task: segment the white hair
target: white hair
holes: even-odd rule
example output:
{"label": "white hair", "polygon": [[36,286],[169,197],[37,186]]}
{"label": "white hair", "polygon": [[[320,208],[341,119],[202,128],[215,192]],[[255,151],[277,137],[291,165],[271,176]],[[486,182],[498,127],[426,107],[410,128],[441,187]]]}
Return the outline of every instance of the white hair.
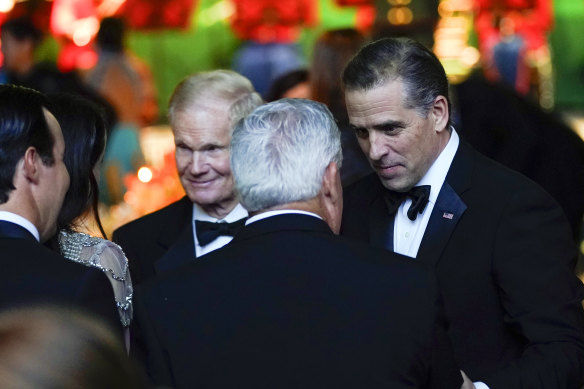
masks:
{"label": "white hair", "polygon": [[242,205],[250,212],[263,210],[288,203],[308,200],[314,198],[321,190],[324,171],[330,163],[334,162],[340,167],[342,159],[340,132],[331,113],[325,105],[313,101],[301,99],[283,99],[259,107],[236,125],[231,142],[231,166]]}
{"label": "white hair", "polygon": [[224,101],[228,107],[228,113],[231,126],[249,113],[255,108],[263,103],[261,96],[255,91],[250,81],[242,75],[230,70],[216,70],[212,71],[202,72],[188,76],[177,85],[170,99],[169,103],[168,116],[172,126],[177,112],[186,111],[195,103],[211,98],[216,98]]}

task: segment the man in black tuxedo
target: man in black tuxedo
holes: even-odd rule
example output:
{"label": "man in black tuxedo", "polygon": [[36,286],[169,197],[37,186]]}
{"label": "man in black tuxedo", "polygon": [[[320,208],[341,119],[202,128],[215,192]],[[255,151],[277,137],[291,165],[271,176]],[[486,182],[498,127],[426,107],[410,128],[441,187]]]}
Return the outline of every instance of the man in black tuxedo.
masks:
{"label": "man in black tuxedo", "polygon": [[62,159],[65,147],[61,129],[54,116],[45,108],[46,102],[42,94],[30,89],[8,85],[0,85],[0,247],[2,270],[2,281],[0,285],[0,309],[6,309],[22,305],[37,304],[56,304],[78,309],[83,309],[98,316],[115,328],[121,329],[111,286],[105,275],[100,271],[69,261],[39,244],[54,235],[57,224],[57,217],[69,184],[69,176]]}
{"label": "man in black tuxedo", "polygon": [[531,181],[481,155],[460,139],[450,123],[450,106],[447,77],[440,63],[433,53],[415,41],[400,38],[379,40],[366,46],[347,65],[343,75],[348,113],[359,142],[376,173],[347,188],[341,233],[411,257],[413,261],[435,266],[450,326],[449,332],[460,367],[474,381],[477,388],[578,388],[584,379],[584,322],[581,304],[584,288],[573,272],[575,253],[569,226],[561,210],[548,194]]}
{"label": "man in black tuxedo", "polygon": [[190,75],[176,87],[169,104],[169,116],[176,147],[176,162],[182,185],[187,196],[164,208],[130,223],[114,231],[113,240],[122,247],[129,260],[130,270],[135,285],[157,274],[161,274],[225,245],[231,240],[234,232],[241,228],[248,212],[239,204],[235,192],[229,161],[229,145],[233,124],[263,102],[246,78],[232,71],[217,70]]}
{"label": "man in black tuxedo", "polygon": [[245,387],[262,388],[459,388],[462,383],[439,312],[440,307],[434,275],[427,266],[347,238],[338,237],[343,203],[339,171],[342,157],[339,131],[329,110],[323,104],[301,99],[284,99],[258,108],[236,126],[232,139],[231,164],[241,202],[251,215],[243,230],[226,246],[165,276],[143,285],[137,320],[145,347],[147,370],[156,384],[184,388],[200,387],[221,388]]}

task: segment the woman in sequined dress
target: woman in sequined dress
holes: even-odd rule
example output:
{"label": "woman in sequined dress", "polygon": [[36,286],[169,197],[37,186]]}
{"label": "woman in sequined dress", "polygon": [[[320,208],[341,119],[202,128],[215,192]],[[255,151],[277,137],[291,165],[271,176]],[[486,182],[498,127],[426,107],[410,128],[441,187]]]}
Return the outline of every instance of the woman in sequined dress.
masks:
{"label": "woman in sequined dress", "polygon": [[[101,110],[88,100],[76,96],[61,94],[49,95],[51,111],[61,125],[66,147],[64,157],[64,161],[70,176],[70,188],[66,195],[58,220],[58,234],[51,241],[52,248],[58,250],[67,259],[101,269],[107,276],[113,287],[115,301],[126,336],[126,345],[128,345],[128,330],[132,317],[132,296],[133,292],[127,259],[120,247],[107,239],[98,215],[98,185],[96,180],[106,144],[106,127]],[[88,216],[93,218],[103,237],[94,237],[82,232]]]}

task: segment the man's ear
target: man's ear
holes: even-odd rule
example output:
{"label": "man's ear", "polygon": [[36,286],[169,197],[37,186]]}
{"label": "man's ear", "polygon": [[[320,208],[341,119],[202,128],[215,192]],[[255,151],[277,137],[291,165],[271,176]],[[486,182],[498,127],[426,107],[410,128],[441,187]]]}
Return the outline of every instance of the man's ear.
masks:
{"label": "man's ear", "polygon": [[321,190],[322,202],[323,211],[324,211],[326,215],[325,219],[334,233],[338,234],[340,230],[341,217],[343,206],[343,195],[339,169],[335,162],[331,162],[326,168],[323,177],[323,182]]}
{"label": "man's ear", "polygon": [[335,162],[331,162],[326,168],[323,177],[323,192],[327,198],[328,196],[332,202],[337,202],[341,198],[342,200],[342,188],[340,184],[340,176],[338,167]]}
{"label": "man's ear", "polygon": [[431,110],[431,114],[433,115],[435,123],[435,131],[440,132],[447,128],[446,127],[449,119],[448,103],[447,100],[443,95],[439,95],[435,100]]}
{"label": "man's ear", "polygon": [[38,152],[35,148],[31,146],[26,150],[22,160],[22,170],[25,178],[29,181],[35,183],[35,184],[39,182],[40,170],[40,164],[42,164],[41,158]]}

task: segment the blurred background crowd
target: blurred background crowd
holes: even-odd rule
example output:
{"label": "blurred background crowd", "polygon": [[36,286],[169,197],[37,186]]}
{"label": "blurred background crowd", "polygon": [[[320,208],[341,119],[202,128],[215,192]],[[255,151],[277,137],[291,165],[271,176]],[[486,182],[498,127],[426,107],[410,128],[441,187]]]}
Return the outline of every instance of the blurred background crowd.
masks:
{"label": "blurred background crowd", "polygon": [[[246,76],[267,102],[283,97],[307,97],[327,104],[341,127],[344,158],[350,161],[342,172],[343,185],[350,184],[370,170],[349,127],[339,80],[344,65],[363,43],[381,36],[411,36],[433,49],[444,65],[451,81],[456,130],[481,152],[527,175],[551,193],[564,209],[580,241],[584,201],[584,52],[577,42],[584,32],[584,0],[125,0],[0,0],[2,66],[0,82],[25,85],[47,93],[68,91],[82,94],[108,108],[108,138],[100,175],[100,213],[107,234],[120,225],[169,204],[184,195],[174,164],[174,145],[166,114],[169,97],[180,80],[194,72],[219,68],[232,69]],[[96,229],[88,220],[86,229]]]}

